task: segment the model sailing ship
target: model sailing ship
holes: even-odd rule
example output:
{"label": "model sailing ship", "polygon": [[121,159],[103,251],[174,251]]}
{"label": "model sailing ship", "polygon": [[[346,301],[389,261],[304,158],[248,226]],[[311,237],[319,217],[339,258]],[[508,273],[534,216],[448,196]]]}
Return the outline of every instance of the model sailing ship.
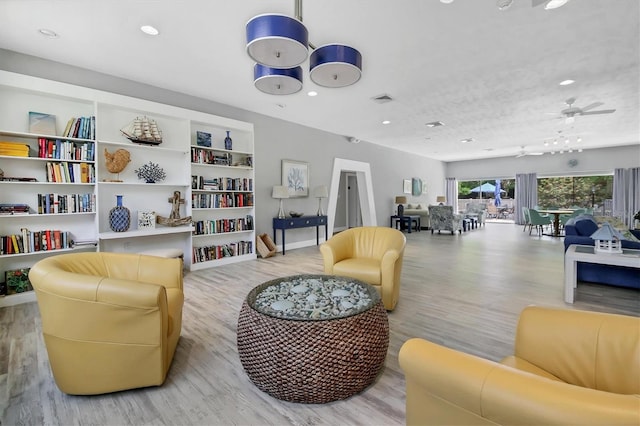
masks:
{"label": "model sailing ship", "polygon": [[154,145],[158,145],[162,143],[162,133],[159,129],[156,121],[145,116],[141,117],[137,117],[126,126],[120,130],[129,140],[135,143]]}

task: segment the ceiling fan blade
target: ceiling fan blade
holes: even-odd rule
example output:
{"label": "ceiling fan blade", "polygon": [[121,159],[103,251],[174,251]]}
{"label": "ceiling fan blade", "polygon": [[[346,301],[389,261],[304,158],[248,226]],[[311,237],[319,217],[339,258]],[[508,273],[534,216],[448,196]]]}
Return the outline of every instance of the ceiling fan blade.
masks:
{"label": "ceiling fan blade", "polygon": [[591,115],[604,114],[608,114],[612,113],[616,111],[615,109],[611,109],[609,110],[603,110],[584,112],[580,114],[583,115]]}
{"label": "ceiling fan blade", "polygon": [[602,102],[595,102],[593,103],[582,108],[581,107],[582,111],[587,111],[596,107],[598,107],[605,104]]}

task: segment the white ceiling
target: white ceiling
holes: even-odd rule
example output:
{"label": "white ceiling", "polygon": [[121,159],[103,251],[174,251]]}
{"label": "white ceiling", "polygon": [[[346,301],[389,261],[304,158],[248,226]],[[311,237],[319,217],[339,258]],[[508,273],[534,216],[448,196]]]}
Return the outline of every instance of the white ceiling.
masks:
{"label": "white ceiling", "polygon": [[[499,11],[494,0],[458,0],[446,5],[437,0],[304,0],[302,17],[314,45],[338,42],[356,47],[363,55],[363,77],[355,86],[329,90],[312,84],[305,70],[303,91],[289,96],[266,95],[253,87],[253,63],[245,52],[245,23],[255,15],[265,13],[295,14],[295,0],[102,0],[0,0],[0,48],[7,49],[162,87],[335,133],[446,161],[517,155],[523,145],[529,151],[551,151],[564,145],[564,138],[554,147],[553,138],[561,131],[570,137],[569,147],[596,148],[640,143],[639,0],[573,0],[556,11],[532,6],[530,0],[515,0],[507,11]],[[571,126],[558,118],[568,97],[576,97],[579,108],[598,101],[604,104],[594,109],[617,109],[614,114],[579,116]],[[149,37],[138,30],[142,24],[152,24],[160,30],[160,36]],[[37,33],[41,27],[56,31],[60,38],[50,40]],[[384,104],[374,103],[372,97],[388,93],[394,100]],[[428,129],[425,123],[440,120],[446,126]],[[577,81],[571,86],[558,86],[559,81],[569,78]],[[305,95],[311,89],[320,93],[315,98]],[[473,138],[475,142],[462,144],[464,138]]]}

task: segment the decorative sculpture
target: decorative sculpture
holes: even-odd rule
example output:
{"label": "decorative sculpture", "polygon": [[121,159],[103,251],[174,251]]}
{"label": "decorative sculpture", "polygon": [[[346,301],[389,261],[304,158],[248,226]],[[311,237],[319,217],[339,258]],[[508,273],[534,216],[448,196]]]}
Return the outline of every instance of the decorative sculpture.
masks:
{"label": "decorative sculpture", "polygon": [[105,147],[104,153],[106,161],[106,169],[111,173],[116,174],[116,179],[105,179],[106,182],[123,182],[119,178],[119,173],[123,171],[131,160],[129,151],[125,149],[119,149],[112,153],[109,153]]}
{"label": "decorative sculpture", "polygon": [[181,196],[180,191],[174,191],[173,196],[167,200],[172,204],[172,210],[168,218],[163,216],[157,215],[157,223],[162,225],[171,226],[177,226],[189,224],[191,223],[192,217],[190,216],[183,218],[180,217],[179,208],[180,204],[184,204],[185,200]]}

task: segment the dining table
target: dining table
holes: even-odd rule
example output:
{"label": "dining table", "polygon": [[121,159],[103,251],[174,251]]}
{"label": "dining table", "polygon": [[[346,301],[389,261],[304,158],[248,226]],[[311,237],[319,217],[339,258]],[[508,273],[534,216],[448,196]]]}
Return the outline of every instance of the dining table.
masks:
{"label": "dining table", "polygon": [[537,211],[540,213],[551,214],[554,216],[553,221],[553,232],[550,236],[560,237],[560,222],[559,224],[560,215],[567,214],[571,214],[576,210],[572,209],[543,209]]}

